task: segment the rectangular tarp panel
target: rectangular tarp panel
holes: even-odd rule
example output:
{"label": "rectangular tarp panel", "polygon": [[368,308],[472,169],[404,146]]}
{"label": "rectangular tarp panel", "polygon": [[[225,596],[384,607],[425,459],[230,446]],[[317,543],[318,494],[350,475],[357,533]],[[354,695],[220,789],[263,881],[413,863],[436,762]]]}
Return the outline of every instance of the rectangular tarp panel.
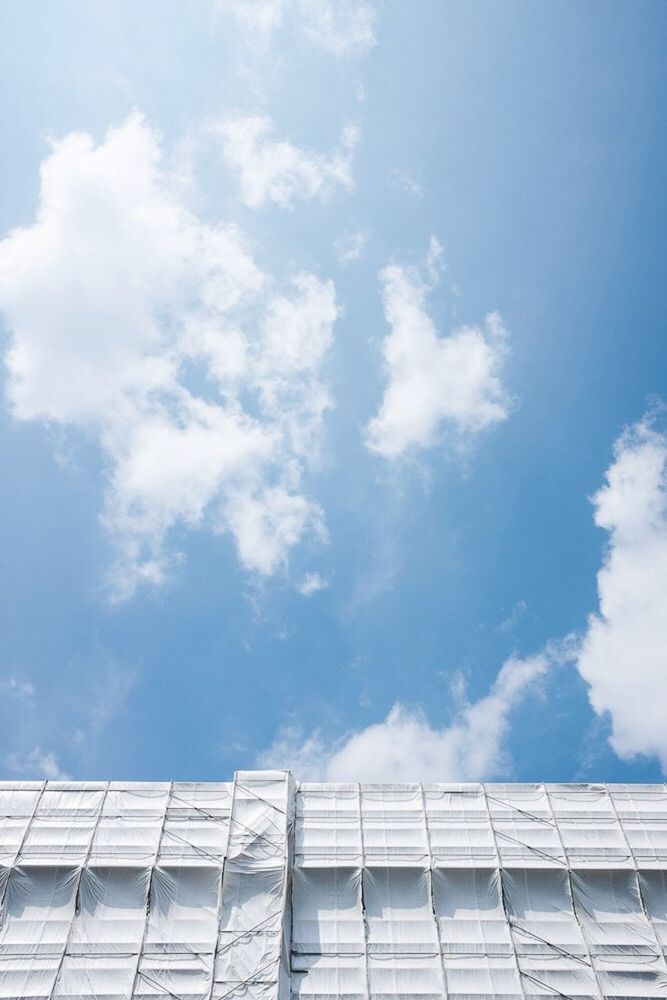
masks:
{"label": "rectangular tarp panel", "polygon": [[620,785],[609,787],[610,794],[636,862],[640,867],[645,864],[658,864],[667,862],[667,792],[662,785]]}
{"label": "rectangular tarp panel", "polygon": [[442,962],[439,955],[413,954],[387,954],[368,955],[369,994],[373,1000],[383,1000],[383,998],[399,998],[403,1000],[411,1000],[416,997],[422,1000],[442,1000],[444,993]]}
{"label": "rectangular tarp panel", "polygon": [[365,947],[365,933],[361,902],[361,873],[360,869],[331,868],[315,869],[294,869],[292,891],[292,952],[313,955],[328,954],[361,953]]}
{"label": "rectangular tarp panel", "polygon": [[576,913],[581,924],[592,954],[650,954],[656,951],[655,935],[643,910],[636,875],[633,871],[615,870],[572,871],[571,881]]}
{"label": "rectangular tarp panel", "polygon": [[276,979],[281,944],[284,873],[282,869],[273,867],[262,870],[256,867],[248,868],[235,862],[227,862],[224,872],[223,895],[219,940],[215,968],[215,982],[239,983],[253,977],[260,981]]}
{"label": "rectangular tarp panel", "polygon": [[449,1000],[478,1000],[485,998],[496,1000],[523,1000],[522,986],[514,959],[510,958],[474,955],[466,957],[460,956],[444,957],[445,975]]}
{"label": "rectangular tarp panel", "polygon": [[97,954],[90,956],[72,955],[65,956],[53,996],[62,1000],[83,1000],[88,997],[97,1000],[124,1000],[131,996],[137,965],[138,956],[120,956]]}
{"label": "rectangular tarp panel", "polygon": [[667,871],[661,870],[654,871],[643,871],[639,873],[639,885],[644,906],[652,924],[658,940],[663,947],[667,949]]}
{"label": "rectangular tarp panel", "polygon": [[527,997],[543,1000],[551,1000],[558,996],[572,998],[579,1000],[596,1000],[599,996],[595,975],[592,969],[585,960],[554,953],[550,955],[532,956],[519,956],[519,963],[524,991]]}
{"label": "rectangular tarp panel", "polygon": [[301,786],[296,796],[296,812],[294,858],[296,866],[309,864],[320,866],[327,864],[349,866],[360,865],[362,857],[360,806],[359,790],[357,785],[310,785]]}
{"label": "rectangular tarp panel", "polygon": [[17,867],[11,870],[3,904],[2,921],[0,928],[0,955],[57,955],[63,952],[74,916],[76,887],[78,879],[78,871],[70,867]]}
{"label": "rectangular tarp panel", "polygon": [[83,870],[79,886],[78,912],[73,925],[68,951],[73,955],[114,954],[139,954],[146,921],[147,899],[150,876],[150,868],[91,867]]}
{"label": "rectangular tarp panel", "polygon": [[43,784],[34,782],[0,782],[0,864],[10,864],[15,858],[28,828],[32,816],[43,788]]}
{"label": "rectangular tarp panel", "polygon": [[133,1000],[144,1000],[155,997],[176,997],[180,1000],[208,1000],[211,989],[211,958],[203,955],[186,955],[165,954],[161,955],[144,955],[141,959],[132,996]]}
{"label": "rectangular tarp panel", "polygon": [[549,786],[551,803],[569,863],[575,867],[598,866],[615,866],[620,863],[633,864],[628,845],[607,789],[603,786]]}
{"label": "rectangular tarp panel", "polygon": [[98,865],[126,864],[133,862],[139,864],[150,864],[156,857],[165,816],[170,786],[166,784],[130,783],[112,783],[107,793],[92,844],[91,861]]}
{"label": "rectangular tarp panel", "polygon": [[501,897],[500,874],[496,869],[455,868],[451,869],[436,869],[432,872],[434,905],[438,921],[443,953],[503,955],[510,952],[511,942],[509,927],[506,920]]}
{"label": "rectangular tarp panel", "polygon": [[0,999],[5,1000],[14,1000],[26,998],[30,1000],[48,1000],[51,995],[60,963],[60,958],[47,958],[35,955],[31,957],[5,956],[0,955]]}
{"label": "rectangular tarp panel", "polygon": [[320,957],[299,955],[293,959],[291,993],[292,997],[311,1000],[367,1000],[367,984],[365,959],[361,956],[333,956],[325,955]]}
{"label": "rectangular tarp panel", "polygon": [[277,865],[286,864],[286,831],[287,815],[290,805],[287,794],[288,784],[285,774],[280,772],[238,772],[234,793],[234,800],[229,832],[228,855],[231,859],[253,861],[263,866],[272,862]]}
{"label": "rectangular tarp panel", "polygon": [[542,785],[518,785],[496,784],[486,786],[488,802],[501,860],[504,865],[529,866],[562,865],[564,861],[564,852],[547,793]]}
{"label": "rectangular tarp panel", "polygon": [[491,866],[497,864],[497,854],[494,835],[489,816],[484,792],[481,786],[462,785],[456,788],[431,785],[424,785],[423,791],[430,843],[434,864],[448,866],[475,864],[479,867],[486,865]]}
{"label": "rectangular tarp panel", "polygon": [[181,860],[221,863],[226,853],[233,786],[229,783],[174,783],[170,794],[158,858],[159,863],[174,864]]}
{"label": "rectangular tarp panel", "polygon": [[519,954],[549,953],[556,947],[576,956],[586,955],[586,945],[574,912],[570,893],[568,876],[565,870],[528,868],[530,869],[505,869],[502,874],[505,900],[512,925],[516,949]]}
{"label": "rectangular tarp panel", "polygon": [[641,955],[631,956],[613,956],[607,955],[594,957],[594,963],[599,983],[605,998],[637,998],[637,1000],[663,1000],[667,995],[667,973],[664,960]]}
{"label": "rectangular tarp panel", "polygon": [[87,855],[105,792],[105,786],[101,784],[72,784],[49,782],[41,796],[27,836],[21,850],[20,859],[23,864],[57,855],[60,860],[70,860],[74,863],[82,863]]}
{"label": "rectangular tarp panel", "polygon": [[421,787],[417,785],[385,786],[361,785],[361,798],[362,839],[366,864],[371,865],[389,864],[393,861],[416,864],[426,864],[429,858],[429,849]]}
{"label": "rectangular tarp panel", "polygon": [[438,935],[431,897],[430,870],[420,868],[374,868],[366,868],[363,873],[363,898],[368,931],[368,953],[391,952],[404,954],[422,952],[439,953]]}
{"label": "rectangular tarp panel", "polygon": [[170,952],[213,953],[218,934],[218,901],[220,889],[221,868],[212,866],[198,867],[155,867],[152,874],[149,911],[144,948],[146,952]]}

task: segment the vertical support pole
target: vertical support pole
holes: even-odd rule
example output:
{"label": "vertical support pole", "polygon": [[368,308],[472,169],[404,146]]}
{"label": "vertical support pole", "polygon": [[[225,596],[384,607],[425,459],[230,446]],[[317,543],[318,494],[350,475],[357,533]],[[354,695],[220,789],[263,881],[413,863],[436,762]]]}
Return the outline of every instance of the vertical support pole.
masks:
{"label": "vertical support pole", "polygon": [[526,1000],[526,994],[523,976],[516,950],[514,936],[512,931],[509,910],[507,904],[503,879],[503,866],[502,859],[498,845],[498,839],[488,799],[488,795],[486,785],[482,782],[481,787],[486,808],[488,819],[492,832],[495,847],[500,883],[500,887],[501,901],[503,908],[505,919],[509,929],[511,953],[518,977],[519,986],[523,999]]}

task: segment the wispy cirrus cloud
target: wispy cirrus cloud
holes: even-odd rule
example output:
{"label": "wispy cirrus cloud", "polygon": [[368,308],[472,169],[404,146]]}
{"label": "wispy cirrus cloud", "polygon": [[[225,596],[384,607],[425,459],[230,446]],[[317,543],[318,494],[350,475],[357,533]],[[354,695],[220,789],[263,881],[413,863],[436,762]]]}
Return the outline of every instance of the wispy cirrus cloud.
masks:
{"label": "wispy cirrus cloud", "polygon": [[162,585],[180,555],[171,538],[175,529],[204,529],[233,538],[243,567],[264,576],[284,566],[292,548],[306,537],[323,540],[326,535],[321,507],[304,490],[304,473],[317,456],[318,428],[331,401],[322,374],[338,310],[333,283],[310,273],[298,273],[282,288],[255,264],[248,240],[235,226],[202,222],[185,204],[164,163],[159,137],[136,112],[96,145],[89,135],[74,132],[56,143],[41,167],[40,201],[34,224],[9,232],[0,243],[0,304],[9,328],[7,396],[14,418],[72,429],[97,440],[106,461],[107,477],[102,516],[117,555],[109,578],[114,599],[128,598],[140,584]]}

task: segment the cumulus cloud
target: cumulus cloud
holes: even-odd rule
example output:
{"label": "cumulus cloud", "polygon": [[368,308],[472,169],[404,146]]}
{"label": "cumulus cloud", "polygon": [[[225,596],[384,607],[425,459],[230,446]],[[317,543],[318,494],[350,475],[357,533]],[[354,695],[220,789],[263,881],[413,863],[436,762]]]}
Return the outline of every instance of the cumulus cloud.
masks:
{"label": "cumulus cloud", "polygon": [[338,58],[363,54],[375,45],[377,13],[375,5],[367,0],[219,0],[219,6],[236,17],[239,23],[251,33],[251,37],[266,41],[274,31],[287,21],[292,20],[300,32],[310,43]]}
{"label": "cumulus cloud", "polygon": [[451,724],[441,729],[432,726],[421,712],[396,704],[385,720],[330,744],[316,731],[304,739],[297,727],[288,727],[280,732],[273,746],[258,756],[258,766],[289,767],[300,780],[390,782],[413,781],[474,781],[506,774],[510,767],[506,746],[511,714],[549,668],[550,663],[558,654],[549,650],[528,659],[509,658],[501,668],[488,694],[473,703],[463,703]]}
{"label": "cumulus cloud", "polygon": [[426,295],[437,282],[441,249],[437,240],[432,239],[429,253],[421,269],[394,264],[387,265],[380,273],[384,311],[390,331],[383,342],[382,351],[387,383],[379,410],[366,427],[366,447],[389,460],[398,458],[410,450],[434,445],[447,430],[466,436],[474,435],[507,417],[510,403],[501,379],[501,370],[507,350],[507,332],[498,313],[486,315],[484,326],[459,326],[446,336],[440,336],[426,309]]}
{"label": "cumulus cloud", "polygon": [[667,496],[667,435],[658,431],[650,416],[626,431],[616,443],[614,460],[607,472],[605,485],[592,497],[596,524],[608,533],[608,548],[597,578],[599,610],[590,616],[578,655],[578,669],[589,686],[590,701],[597,714],[609,713],[612,728],[610,742],[615,752],[625,759],[640,754],[657,756],[667,772],[667,729],[665,725],[665,705],[667,701]]}
{"label": "cumulus cloud", "polygon": [[115,543],[118,558],[110,578],[115,596],[128,597],[140,582],[162,583],[177,555],[171,542],[175,528],[203,528],[232,535],[243,567],[261,574],[273,573],[286,561],[291,548],[307,536],[325,538],[321,509],[302,490],[306,467],[316,459],[318,427],[330,401],[321,373],[337,313],[333,283],[310,274],[299,274],[283,289],[257,267],[245,236],[233,226],[207,224],[186,209],[163,164],[159,137],[136,112],[96,145],[88,134],[73,133],[56,143],[42,166],[39,208],[33,225],[10,232],[0,243],[0,305],[12,335],[7,353],[7,397],[15,418],[74,428],[98,440],[106,460],[107,482],[102,518]]}
{"label": "cumulus cloud", "polygon": [[342,131],[339,147],[329,154],[322,154],[296,145],[286,139],[278,140],[271,138],[272,122],[269,117],[260,115],[246,116],[237,115],[220,120],[211,129],[220,140],[225,164],[238,176],[242,200],[248,207],[258,209],[271,202],[283,207],[291,207],[296,200],[326,200],[337,186],[350,190],[353,186],[352,171],[353,152],[359,137],[358,126],[348,125]]}

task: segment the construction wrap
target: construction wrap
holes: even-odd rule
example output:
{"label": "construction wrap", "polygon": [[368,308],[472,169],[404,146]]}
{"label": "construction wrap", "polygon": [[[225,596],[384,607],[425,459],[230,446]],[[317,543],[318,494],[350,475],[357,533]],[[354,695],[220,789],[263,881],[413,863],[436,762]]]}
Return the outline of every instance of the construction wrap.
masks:
{"label": "construction wrap", "polygon": [[287,772],[237,772],[232,783],[0,783],[0,999],[13,1000],[172,998],[179,1000],[385,1000],[459,1000],[551,998],[667,998],[667,791],[664,786],[295,784]]}

